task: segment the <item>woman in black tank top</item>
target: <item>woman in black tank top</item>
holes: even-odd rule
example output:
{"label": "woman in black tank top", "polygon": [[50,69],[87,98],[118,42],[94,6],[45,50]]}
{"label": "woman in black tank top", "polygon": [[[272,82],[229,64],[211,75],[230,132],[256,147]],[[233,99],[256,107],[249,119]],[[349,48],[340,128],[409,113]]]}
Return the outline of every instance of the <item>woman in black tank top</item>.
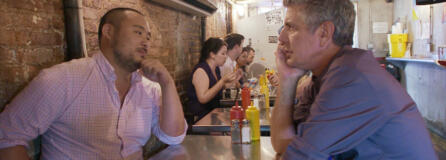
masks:
{"label": "woman in black tank top", "polygon": [[219,101],[222,96],[222,89],[224,89],[225,84],[236,80],[238,74],[234,73],[228,74],[221,78],[219,67],[217,66],[222,66],[225,62],[227,57],[226,53],[227,49],[226,44],[222,39],[218,38],[209,38],[204,44],[201,53],[199,62],[194,68],[192,72],[191,79],[187,92],[189,99],[187,110],[189,112],[196,116],[200,119],[215,108],[219,107]]}

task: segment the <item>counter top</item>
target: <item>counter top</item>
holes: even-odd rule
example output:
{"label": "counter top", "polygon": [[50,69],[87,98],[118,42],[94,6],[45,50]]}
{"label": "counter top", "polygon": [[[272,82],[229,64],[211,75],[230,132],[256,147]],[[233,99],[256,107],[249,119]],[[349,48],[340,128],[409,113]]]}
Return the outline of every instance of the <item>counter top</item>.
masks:
{"label": "counter top", "polygon": [[436,65],[442,68],[446,68],[446,59],[436,60],[435,60],[431,58],[400,58],[386,57],[385,59],[390,62],[394,64],[399,67],[404,68],[404,65],[407,63],[414,62],[419,63],[423,63]]}
{"label": "counter top", "polygon": [[215,160],[246,159],[247,160],[272,160],[276,158],[276,153],[272,147],[271,141],[271,137],[261,137],[259,141],[255,141],[250,144],[231,144],[231,136],[220,136],[198,135],[187,135],[184,140],[182,144],[170,146],[159,153],[150,158],[149,160],[196,160],[198,159]]}
{"label": "counter top", "polygon": [[[215,108],[209,113],[195,124],[192,127],[192,131],[195,133],[199,133],[220,132],[230,132],[231,124],[230,113],[230,109],[232,108]],[[273,107],[269,108],[261,108],[259,112],[260,112],[260,128],[261,132],[269,133],[270,131],[270,121],[271,111]]]}
{"label": "counter top", "polygon": [[400,58],[386,57],[385,59],[388,61],[395,61],[410,62],[416,62],[431,63],[435,63],[435,60],[431,58]]}

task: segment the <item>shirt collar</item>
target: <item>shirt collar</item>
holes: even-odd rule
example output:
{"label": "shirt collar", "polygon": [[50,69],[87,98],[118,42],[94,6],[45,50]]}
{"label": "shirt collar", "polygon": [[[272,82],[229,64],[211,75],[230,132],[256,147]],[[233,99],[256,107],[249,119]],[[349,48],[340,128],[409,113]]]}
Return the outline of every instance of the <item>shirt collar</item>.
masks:
{"label": "shirt collar", "polygon": [[[113,67],[105,57],[102,53],[103,52],[99,52],[95,54],[94,53],[93,57],[96,61],[102,73],[106,80],[114,82],[116,79],[117,78]],[[132,85],[134,83],[141,82],[142,78],[141,74],[138,69],[137,71],[133,72],[131,76],[131,81]]]}
{"label": "shirt collar", "polygon": [[312,77],[312,81],[319,85],[331,66],[332,66],[334,61],[338,58],[341,57],[346,50],[350,50],[352,48],[349,46],[345,46],[341,48],[330,61],[328,66],[322,71],[320,75],[316,77],[314,74]]}
{"label": "shirt collar", "polygon": [[231,57],[228,56],[226,61],[228,61],[231,66],[236,67],[236,61],[232,60]]}

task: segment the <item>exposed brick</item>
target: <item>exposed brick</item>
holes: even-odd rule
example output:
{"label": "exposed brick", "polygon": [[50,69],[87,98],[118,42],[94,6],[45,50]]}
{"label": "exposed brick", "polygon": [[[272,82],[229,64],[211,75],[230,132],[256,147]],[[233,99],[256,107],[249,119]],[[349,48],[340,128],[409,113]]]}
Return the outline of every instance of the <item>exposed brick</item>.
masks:
{"label": "exposed brick", "polygon": [[10,21],[10,27],[14,28],[18,28],[22,29],[25,28],[30,29],[28,28],[33,28],[33,30],[40,29],[46,29],[50,28],[51,24],[51,16],[47,14],[28,11],[23,11],[25,12],[21,12],[13,14],[9,13],[8,17],[13,17]]}
{"label": "exposed brick", "polygon": [[25,31],[15,31],[16,42],[14,43],[17,44],[19,46],[29,46],[31,43],[32,42],[31,37],[29,32]]}
{"label": "exposed brick", "polygon": [[11,8],[23,9],[28,10],[33,10],[34,6],[36,3],[36,1],[32,0],[34,1],[26,0],[5,0],[5,3],[6,1],[8,7]]}
{"label": "exposed brick", "polygon": [[0,81],[9,84],[19,83],[24,80],[23,79],[24,67],[22,66],[13,66],[9,65],[11,66],[7,66],[0,68]]}
{"label": "exposed brick", "polygon": [[6,45],[11,46],[16,44],[15,35],[14,31],[10,30],[8,30],[0,28],[0,45]]}
{"label": "exposed brick", "polygon": [[2,0],[0,3],[0,90],[0,111],[7,102],[20,90],[43,68],[62,62],[64,58],[64,44],[63,39],[64,35],[63,8],[62,0]]}
{"label": "exposed brick", "polygon": [[[2,107],[2,103],[6,103],[18,90],[38,73],[43,68],[59,63],[63,61],[65,49],[64,33],[63,1],[59,0],[4,0],[0,2],[0,9],[10,15],[0,15],[0,57],[6,57],[7,61],[0,60],[0,77],[7,76],[5,79],[0,78],[0,111]],[[152,39],[150,43],[150,58],[158,59],[164,64],[175,80],[177,85],[177,89],[183,100],[187,81],[192,68],[198,61],[200,47],[201,29],[200,19],[194,19],[189,15],[159,6],[143,0],[83,0],[84,10],[83,9],[85,34],[88,54],[91,55],[99,49],[97,37],[97,28],[99,19],[108,9],[119,7],[128,7],[138,9],[147,16],[152,34]],[[226,27],[224,22],[225,16],[218,14],[212,18],[206,27],[211,30],[210,33],[221,37],[226,34]],[[15,84],[7,87],[1,87],[9,83]],[[217,3],[225,3],[225,0],[217,0]]]}
{"label": "exposed brick", "polygon": [[94,50],[99,47],[98,41],[97,34],[86,34],[86,41],[87,49],[94,49]]}
{"label": "exposed brick", "polygon": [[83,15],[85,19],[93,19],[95,20],[101,18],[97,15],[99,15],[98,12],[98,10],[93,8],[85,7],[83,7]]}
{"label": "exposed brick", "polygon": [[83,5],[87,7],[98,9],[101,9],[103,4],[102,5],[103,0],[83,0]]}
{"label": "exposed brick", "polygon": [[40,66],[31,66],[31,65],[27,67],[27,76],[25,78],[26,81],[30,81],[31,80],[40,73],[40,72],[43,68]]}
{"label": "exposed brick", "polygon": [[41,65],[46,63],[49,61],[51,61],[53,49],[46,47],[44,48],[38,48],[27,50],[23,55],[24,60],[25,64],[32,65]]}
{"label": "exposed brick", "polygon": [[9,9],[6,1],[2,0],[1,2],[0,0],[0,11],[7,12],[9,11]]}
{"label": "exposed brick", "polygon": [[86,32],[91,33],[96,33],[98,32],[98,28],[99,24],[98,20],[96,20],[86,19],[84,22],[84,28]]}
{"label": "exposed brick", "polygon": [[29,23],[31,22],[33,28],[37,28],[48,29],[51,27],[51,22],[50,24],[51,18],[51,17],[46,14],[35,14],[31,16],[31,21],[27,23]]}
{"label": "exposed brick", "polygon": [[31,34],[31,45],[61,45],[62,43],[62,35],[61,35],[58,33],[53,33],[55,32],[49,33],[34,32],[32,33]]}
{"label": "exposed brick", "polygon": [[21,28],[28,28],[33,26],[33,14],[35,14],[34,12],[28,11],[23,11],[13,14],[14,17],[16,17],[12,19],[12,23],[14,27]]}
{"label": "exposed brick", "polygon": [[49,10],[48,8],[48,11],[52,11],[53,12],[48,12],[53,14],[56,15],[63,15],[64,11],[63,13],[63,1],[59,0],[49,0],[51,1],[47,3],[47,6],[51,6],[53,10]]}
{"label": "exposed brick", "polygon": [[12,63],[17,62],[16,55],[16,51],[13,49],[5,47],[1,46],[3,47],[0,47],[0,67],[1,65],[14,64]]}
{"label": "exposed brick", "polygon": [[53,16],[50,22],[49,22],[52,28],[58,30],[64,30],[65,25],[64,22],[64,18],[61,16]]}
{"label": "exposed brick", "polygon": [[[136,3],[140,0],[120,0],[121,3],[134,4],[138,4]],[[115,0],[111,0],[113,1]]]}
{"label": "exposed brick", "polygon": [[0,12],[0,26],[7,28],[11,26],[12,25],[12,21],[13,17],[12,14],[11,14],[7,12]]}

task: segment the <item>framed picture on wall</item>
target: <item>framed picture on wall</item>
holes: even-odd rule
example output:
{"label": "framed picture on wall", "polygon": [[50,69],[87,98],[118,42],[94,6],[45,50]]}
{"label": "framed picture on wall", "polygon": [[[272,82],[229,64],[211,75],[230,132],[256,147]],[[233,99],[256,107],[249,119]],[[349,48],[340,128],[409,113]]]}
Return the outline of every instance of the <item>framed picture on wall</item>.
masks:
{"label": "framed picture on wall", "polygon": [[268,42],[271,43],[277,43],[278,41],[278,37],[276,36],[268,36]]}

